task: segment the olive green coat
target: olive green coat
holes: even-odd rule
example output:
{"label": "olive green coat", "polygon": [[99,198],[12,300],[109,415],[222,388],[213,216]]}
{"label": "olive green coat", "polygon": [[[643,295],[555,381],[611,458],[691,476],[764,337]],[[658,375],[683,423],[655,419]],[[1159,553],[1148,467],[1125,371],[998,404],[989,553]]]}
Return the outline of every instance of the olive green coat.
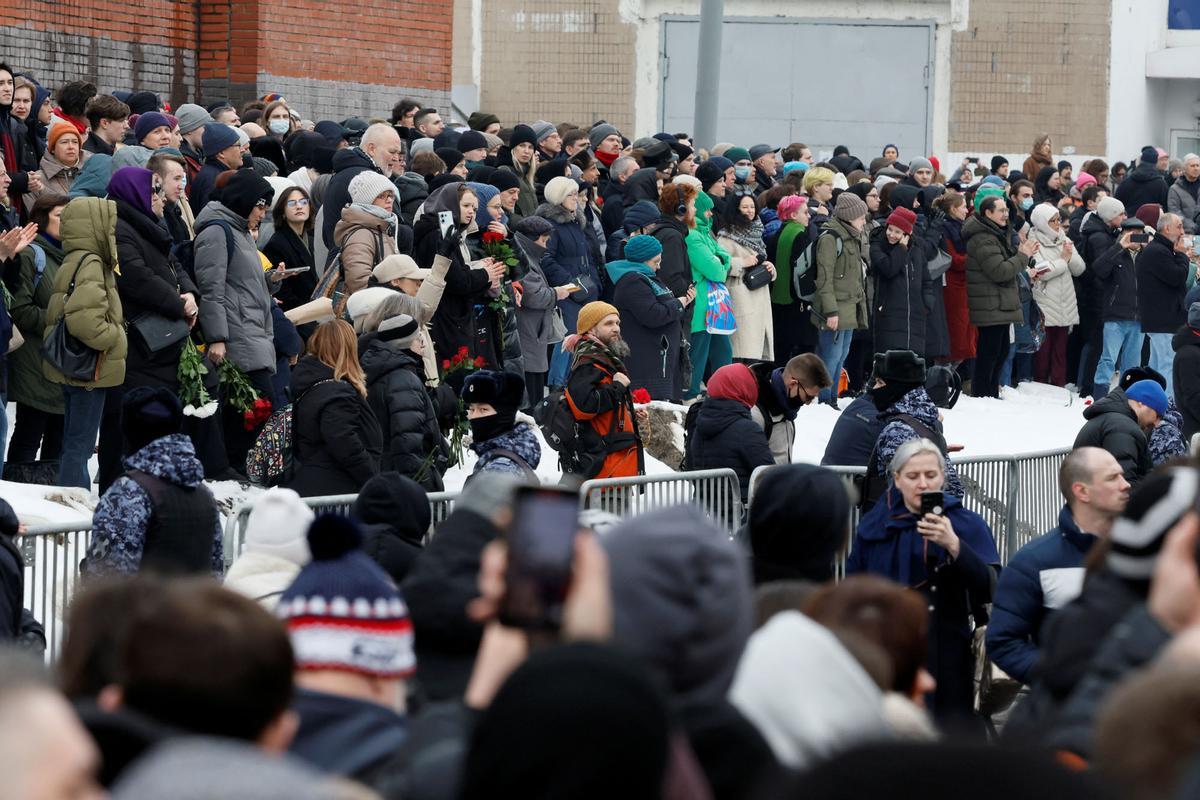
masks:
{"label": "olive green coat", "polygon": [[[838,315],[838,331],[864,329],[868,328],[868,311],[866,298],[862,238],[839,219],[831,218],[823,227],[816,244],[816,291],[813,298],[813,319],[819,330],[827,330],[826,319],[831,316]],[[838,252],[837,238],[842,241],[840,256]]]}
{"label": "olive green coat", "polygon": [[968,303],[970,322],[976,326],[1004,325],[1024,322],[1024,317],[1020,301],[1017,275],[1028,267],[1028,258],[1018,252],[1012,244],[1007,230],[1003,230],[989,220],[974,213],[963,225],[962,234],[967,246],[966,270]]}
{"label": "olive green coat", "polygon": [[44,271],[35,290],[36,259],[33,247],[27,248],[20,254],[20,271],[9,310],[13,323],[20,331],[25,340],[24,344],[8,356],[9,378],[9,400],[52,414],[62,414],[64,410],[61,387],[47,378],[43,371],[42,344],[46,321],[46,315],[56,276],[64,259],[64,251],[40,235],[34,243],[46,254]]}
{"label": "olive green coat", "polygon": [[[127,346],[122,308],[117,289],[116,273],[118,269],[115,233],[117,210],[114,201],[93,198],[77,198],[69,203],[62,212],[61,230],[65,259],[56,276],[47,312],[44,335],[48,336],[59,320],[65,317],[68,332],[86,345],[100,352],[96,379],[89,381],[69,380],[47,363],[43,364],[44,375],[55,383],[92,388],[107,388],[123,384]],[[76,285],[68,298],[67,291],[73,280]]]}

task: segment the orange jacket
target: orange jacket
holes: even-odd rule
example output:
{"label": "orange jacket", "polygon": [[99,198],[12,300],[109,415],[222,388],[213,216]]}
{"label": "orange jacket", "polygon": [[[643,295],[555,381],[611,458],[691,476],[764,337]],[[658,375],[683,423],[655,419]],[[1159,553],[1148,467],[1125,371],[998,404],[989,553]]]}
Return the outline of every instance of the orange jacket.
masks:
{"label": "orange jacket", "polygon": [[588,478],[604,478],[634,476],[644,472],[641,444],[630,393],[627,387],[613,381],[612,375],[618,370],[606,348],[589,338],[577,353],[564,394],[575,418],[580,421],[587,421],[595,438],[585,438],[583,444],[593,451],[605,450],[607,454],[598,472]]}

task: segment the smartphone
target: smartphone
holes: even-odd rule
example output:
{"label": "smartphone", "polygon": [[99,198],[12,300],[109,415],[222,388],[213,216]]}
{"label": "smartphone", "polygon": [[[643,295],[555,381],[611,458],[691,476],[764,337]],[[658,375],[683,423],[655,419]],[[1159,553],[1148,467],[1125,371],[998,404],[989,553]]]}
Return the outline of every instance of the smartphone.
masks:
{"label": "smartphone", "polygon": [[438,211],[438,217],[440,230],[443,237],[449,234],[453,227],[453,214],[449,211]]}
{"label": "smartphone", "polygon": [[550,486],[538,487],[518,487],[514,507],[514,517],[507,536],[508,548],[505,598],[501,606],[500,621],[507,626],[536,631],[557,631],[561,626],[564,605],[571,578],[575,536],[578,531],[578,494],[570,490]]}
{"label": "smartphone", "polygon": [[977,157],[970,157],[967,159],[968,163],[977,164],[979,163],[980,159]]}
{"label": "smartphone", "polygon": [[1151,237],[1150,234],[1144,233],[1133,233],[1130,238],[1131,243],[1148,243]]}
{"label": "smartphone", "polygon": [[310,271],[311,267],[307,266],[295,268],[274,269],[274,273],[281,276],[287,276],[304,273]]}
{"label": "smartphone", "polygon": [[944,515],[944,493],[940,490],[921,493],[921,516],[928,514],[934,514],[940,516]]}

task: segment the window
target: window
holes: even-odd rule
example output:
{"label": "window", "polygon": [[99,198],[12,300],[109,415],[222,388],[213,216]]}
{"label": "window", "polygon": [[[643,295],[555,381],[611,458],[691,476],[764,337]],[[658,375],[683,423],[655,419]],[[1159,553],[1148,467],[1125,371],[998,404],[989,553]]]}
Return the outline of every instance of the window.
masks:
{"label": "window", "polygon": [[1168,28],[1174,30],[1193,30],[1200,29],[1200,0],[1169,0],[1168,13]]}

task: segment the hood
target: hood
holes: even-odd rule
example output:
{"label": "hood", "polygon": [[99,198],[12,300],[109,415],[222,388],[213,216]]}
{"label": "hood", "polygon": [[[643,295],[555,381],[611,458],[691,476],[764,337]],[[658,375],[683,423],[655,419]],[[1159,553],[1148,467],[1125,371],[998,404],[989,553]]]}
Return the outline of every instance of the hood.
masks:
{"label": "hood", "polygon": [[409,203],[416,199],[424,199],[429,195],[429,189],[424,179],[420,174],[407,172],[398,176],[392,175],[391,180],[398,190],[401,203]]}
{"label": "hood", "polygon": [[370,157],[359,147],[351,147],[336,151],[332,158],[332,165],[335,173],[350,169],[361,167],[382,174]]}
{"label": "hood", "polygon": [[891,730],[884,715],[882,692],[831,631],[797,611],[780,611],[749,639],[728,699],[758,728],[782,764],[800,770],[867,741],[892,739]]}
{"label": "hood", "polygon": [[61,227],[63,250],[67,252],[78,250],[98,255],[107,267],[115,268],[117,264],[117,249],[115,239],[115,229],[117,217],[117,207],[113,201],[95,198],[77,198],[68,203],[62,212]]}
{"label": "hood", "polygon": [[306,355],[300,359],[291,371],[291,383],[294,395],[297,399],[317,383],[324,380],[332,379],[334,375],[332,367],[325,364],[314,356]]}
{"label": "hood", "polygon": [[154,440],[123,460],[125,467],[142,471],[178,486],[192,488],[204,481],[204,467],[196,456],[192,440],[186,434],[173,434]]}
{"label": "hood", "polygon": [[695,203],[695,230],[703,234],[710,234],[712,227],[712,219],[705,213],[714,210],[715,206],[713,199],[706,193],[698,193]]}
{"label": "hood", "polygon": [[1108,393],[1105,397],[1083,410],[1084,419],[1090,420],[1106,413],[1116,413],[1127,417],[1137,423],[1136,415],[1130,406],[1124,390],[1116,387]]}
{"label": "hood", "polygon": [[755,501],[751,508],[747,533],[753,555],[754,579],[756,584],[774,580],[805,580],[822,583],[833,578],[833,558],[847,543],[847,524],[850,501],[845,484],[839,475],[826,468],[807,464],[793,464],[766,471],[756,489]]}
{"label": "hood", "polygon": [[703,439],[712,439],[718,437],[731,425],[739,419],[750,419],[750,407],[737,400],[726,398],[718,398],[710,396],[704,400],[696,420],[696,431]]}
{"label": "hood", "polygon": [[105,196],[112,171],[112,157],[106,154],[92,154],[91,158],[87,159],[80,173],[72,184],[70,193],[70,197],[90,197],[101,198]]}
{"label": "hood", "polygon": [[423,362],[413,351],[395,347],[373,335],[359,340],[365,342],[365,348],[361,349],[360,361],[369,384],[398,369],[408,369],[418,371],[423,375]]}
{"label": "hood", "polygon": [[889,196],[889,202],[892,208],[904,208],[912,211],[917,200],[922,198],[923,192],[921,188],[901,183],[894,186]]}
{"label": "hood", "polygon": [[518,246],[524,253],[531,263],[540,264],[541,257],[546,253],[546,248],[518,231],[514,233],[514,240]]}
{"label": "hood", "polygon": [[421,216],[431,215],[435,219],[438,212],[447,211],[452,213],[456,222],[459,218],[458,195],[459,189],[466,185],[461,182],[452,182],[436,189],[429,193],[421,208]]}
{"label": "hood", "polygon": [[297,688],[291,708],[299,714],[300,726],[289,749],[292,754],[315,766],[338,775],[354,775],[395,754],[407,737],[407,727],[404,719],[391,710],[373,702]]}
{"label": "hood", "polygon": [[888,408],[879,418],[885,422],[893,420],[897,414],[907,414],[935,430],[939,429],[941,424],[938,417],[938,409],[923,386],[910,390]]}
{"label": "hood", "polygon": [[377,216],[351,203],[342,209],[341,216],[335,227],[335,241],[339,242],[355,228],[359,227],[386,232],[388,227],[388,220]]}
{"label": "hood", "polygon": [[221,220],[228,224],[236,231],[248,231],[248,221],[219,202],[214,200],[207,203],[195,220],[195,228],[198,229],[211,220]]}
{"label": "hood", "polygon": [[647,200],[657,205],[659,193],[657,170],[653,168],[644,168],[636,171],[626,180],[623,193],[623,205],[629,206],[640,200]]}
{"label": "hood", "polygon": [[164,251],[168,250],[172,242],[171,236],[164,223],[156,217],[147,215],[139,209],[117,198],[118,220],[132,227],[137,233],[151,244],[157,246]]}
{"label": "hood", "polygon": [[1200,333],[1188,326],[1184,326],[1174,334],[1172,341],[1173,350],[1178,352],[1187,347],[1200,346]]}
{"label": "hood", "polygon": [[616,285],[624,277],[629,274],[634,273],[644,275],[651,278],[655,278],[655,273],[653,269],[645,264],[626,260],[619,260],[605,264],[605,269],[609,275],[613,284]]}
{"label": "hood", "polygon": [[387,524],[403,538],[420,543],[429,530],[431,518],[431,511],[425,491],[419,484],[395,471],[382,473],[372,478],[363,486],[352,508],[352,514],[365,524]]}
{"label": "hood", "polygon": [[567,224],[573,222],[579,225],[579,216],[571,212],[559,205],[554,205],[547,203],[542,203],[536,208],[535,215],[542,217],[555,224]]}
{"label": "hood", "polygon": [[1128,171],[1125,180],[1132,181],[1135,183],[1146,183],[1151,181],[1163,179],[1163,173],[1158,170],[1156,164],[1140,163],[1135,169]]}
{"label": "hood", "polygon": [[613,528],[602,542],[609,556],[614,608],[614,639],[668,680],[674,696],[686,706],[710,706],[722,702],[731,684],[746,641],[752,629],[752,597],[744,561],[735,544],[700,511],[691,505],[661,509],[629,518]]}
{"label": "hood", "polygon": [[491,439],[473,444],[472,449],[481,457],[497,449],[504,449],[514,452],[528,463],[530,467],[536,469],[540,463],[541,451],[540,444],[530,425],[526,422],[518,422],[513,429]]}

